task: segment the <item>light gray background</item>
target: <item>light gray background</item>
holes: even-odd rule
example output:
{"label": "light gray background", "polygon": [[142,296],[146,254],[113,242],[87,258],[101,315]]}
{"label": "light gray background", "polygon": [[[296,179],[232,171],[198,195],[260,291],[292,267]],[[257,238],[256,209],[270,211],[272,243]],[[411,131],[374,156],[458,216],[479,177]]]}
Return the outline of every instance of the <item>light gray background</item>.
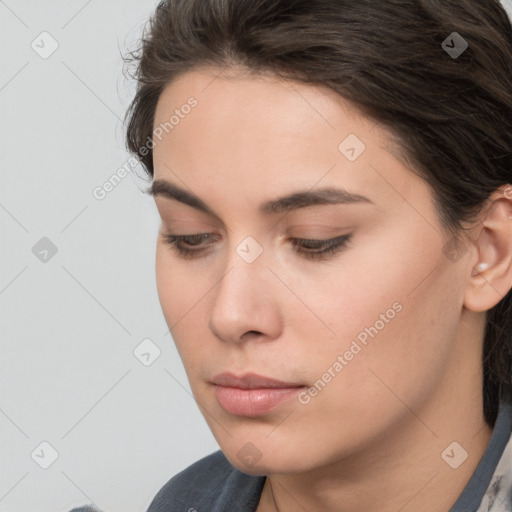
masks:
{"label": "light gray background", "polygon": [[[135,88],[122,74],[121,53],[132,47],[158,0],[25,0],[0,0],[0,218],[1,234],[0,295],[0,512],[32,512],[67,511],[75,506],[92,502],[106,512],[143,512],[157,491],[173,474],[218,448],[191,395],[187,379],[161,312],[155,284],[154,261],[158,217],[152,200],[139,191],[147,185],[140,165],[101,201],[92,193],[127,163],[122,120]],[[134,354],[135,348],[147,338],[153,346],[147,367]],[[45,236],[57,247],[56,255],[46,254],[37,244]],[[52,450],[41,442],[48,442],[59,455],[46,470],[40,466],[52,462]],[[58,49],[46,59],[39,55],[50,50],[55,39]],[[512,0],[503,1],[512,13]]]}
{"label": "light gray background", "polygon": [[[218,447],[190,394],[185,374],[161,312],[155,284],[154,263],[158,219],[153,201],[138,189],[148,184],[130,174],[100,202],[91,193],[126,163],[122,120],[135,88],[123,75],[121,55],[140,34],[142,25],[157,4],[156,0],[68,0],[24,1],[0,1],[0,218],[1,234],[0,295],[0,512],[61,512],[92,501],[106,512],[143,512],[156,492],[172,475]],[[51,444],[60,456],[48,469],[42,469],[30,456],[43,440]],[[161,350],[161,356],[146,368],[132,352],[147,337]],[[57,246],[58,253],[44,264],[31,252],[34,245],[45,236]],[[45,60],[31,48],[34,38],[42,51],[51,48],[49,40],[37,36],[45,30],[58,42],[58,49]],[[36,451],[36,461],[50,460],[51,452],[45,447]],[[140,165],[134,172],[144,176]]]}

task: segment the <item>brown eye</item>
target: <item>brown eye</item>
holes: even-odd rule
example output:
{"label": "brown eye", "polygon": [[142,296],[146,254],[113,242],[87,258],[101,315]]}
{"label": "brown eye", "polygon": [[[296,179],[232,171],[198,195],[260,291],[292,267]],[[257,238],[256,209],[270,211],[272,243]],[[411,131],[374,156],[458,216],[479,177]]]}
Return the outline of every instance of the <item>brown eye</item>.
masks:
{"label": "brown eye", "polygon": [[[291,240],[296,252],[302,257],[313,260],[325,259],[343,250],[349,244],[352,234],[339,236],[335,238],[323,240],[315,239],[295,238]],[[187,258],[196,258],[201,257],[205,250],[210,247],[219,239],[218,235],[211,233],[200,233],[202,234],[182,235],[163,235],[165,243],[170,244],[180,257]]]}
{"label": "brown eye", "polygon": [[349,235],[344,235],[334,238],[325,240],[311,239],[300,239],[296,238],[292,239],[292,243],[295,248],[296,252],[306,259],[322,259],[339,252],[347,246],[350,240],[352,235],[348,234]]}
{"label": "brown eye", "polygon": [[182,235],[181,236],[175,235],[163,235],[164,242],[172,246],[179,256],[190,258],[199,257],[202,252],[219,238],[218,235],[210,233],[200,233],[202,234]]}

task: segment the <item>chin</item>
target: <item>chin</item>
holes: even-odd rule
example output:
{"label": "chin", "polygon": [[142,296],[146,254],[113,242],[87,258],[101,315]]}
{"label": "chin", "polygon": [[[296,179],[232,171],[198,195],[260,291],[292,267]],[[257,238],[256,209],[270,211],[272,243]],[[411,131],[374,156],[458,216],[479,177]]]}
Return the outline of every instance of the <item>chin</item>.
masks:
{"label": "chin", "polygon": [[297,445],[286,447],[288,449],[282,450],[283,446],[262,448],[261,443],[248,441],[238,446],[221,446],[222,451],[231,464],[244,473],[256,476],[263,476],[271,474],[286,474],[299,473],[311,469],[304,456],[304,452],[296,447]]}

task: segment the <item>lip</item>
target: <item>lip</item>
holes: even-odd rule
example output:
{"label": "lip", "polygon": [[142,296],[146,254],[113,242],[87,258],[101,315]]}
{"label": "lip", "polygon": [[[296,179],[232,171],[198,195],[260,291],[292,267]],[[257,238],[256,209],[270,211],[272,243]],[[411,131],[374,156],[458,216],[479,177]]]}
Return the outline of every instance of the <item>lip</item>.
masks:
{"label": "lip", "polygon": [[214,384],[221,386],[243,389],[277,388],[285,388],[302,387],[304,384],[296,383],[286,382],[253,373],[246,373],[241,376],[236,376],[235,374],[228,372],[224,372],[214,377],[211,382]]}
{"label": "lip", "polygon": [[305,386],[301,384],[286,382],[252,373],[247,373],[242,376],[237,376],[231,373],[227,372],[218,375],[212,379],[217,400],[226,412],[234,415],[252,417],[263,415],[297,395]]}

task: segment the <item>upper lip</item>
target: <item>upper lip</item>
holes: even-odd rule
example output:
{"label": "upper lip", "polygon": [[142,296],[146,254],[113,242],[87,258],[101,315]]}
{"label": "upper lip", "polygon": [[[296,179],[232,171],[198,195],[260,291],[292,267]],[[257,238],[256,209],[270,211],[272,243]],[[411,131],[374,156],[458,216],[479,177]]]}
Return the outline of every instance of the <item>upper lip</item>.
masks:
{"label": "upper lip", "polygon": [[271,388],[281,388],[302,387],[302,384],[286,382],[252,373],[246,373],[240,376],[237,376],[229,372],[225,372],[215,376],[212,380],[212,383],[220,386],[244,389]]}

